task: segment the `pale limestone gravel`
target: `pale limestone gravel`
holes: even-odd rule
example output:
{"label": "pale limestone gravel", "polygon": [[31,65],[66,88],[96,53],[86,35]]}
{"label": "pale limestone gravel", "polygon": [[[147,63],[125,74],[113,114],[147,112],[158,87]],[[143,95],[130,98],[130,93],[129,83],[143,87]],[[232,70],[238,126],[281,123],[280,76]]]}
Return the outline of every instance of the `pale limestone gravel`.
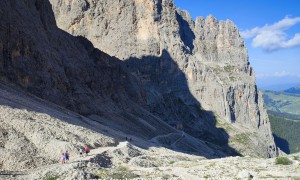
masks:
{"label": "pale limestone gravel", "polygon": [[[71,176],[80,179],[93,179],[93,176],[101,167],[97,164],[91,162],[97,155],[108,156],[112,159],[113,164],[107,169],[113,171],[119,167],[126,167],[128,171],[138,175],[144,179],[162,179],[166,178],[171,179],[194,180],[203,179],[249,179],[247,178],[240,178],[248,174],[254,179],[300,179],[300,171],[299,160],[293,160],[294,155],[300,157],[300,154],[287,156],[293,161],[293,165],[275,165],[275,158],[269,159],[246,157],[231,157],[219,159],[204,159],[201,157],[171,151],[164,148],[154,148],[150,150],[141,149],[132,145],[127,142],[121,142],[117,147],[105,147],[97,149],[91,151],[91,156],[81,158],[77,156],[68,164],[63,165],[59,164],[55,164],[50,166],[44,167],[38,170],[31,171],[29,175],[21,177],[19,178],[38,179],[44,177],[45,174],[58,174],[63,179],[73,179],[68,177],[75,174],[78,176]],[[143,159],[144,156],[153,158],[149,161],[153,161],[157,164],[161,163],[160,166],[152,167],[150,162],[150,167],[142,167],[130,164],[130,161],[126,163],[122,158],[131,156],[125,152],[137,151],[139,154],[130,158]],[[117,154],[115,152],[123,152]],[[81,164],[85,162],[85,166]]]}

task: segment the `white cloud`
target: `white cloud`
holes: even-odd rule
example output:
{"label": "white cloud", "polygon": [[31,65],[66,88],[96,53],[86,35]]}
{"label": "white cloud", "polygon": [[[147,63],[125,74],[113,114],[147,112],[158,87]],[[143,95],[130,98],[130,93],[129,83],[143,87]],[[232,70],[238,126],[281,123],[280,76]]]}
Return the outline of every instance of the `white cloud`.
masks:
{"label": "white cloud", "polygon": [[284,77],[291,76],[295,76],[295,74],[290,73],[286,71],[283,71],[279,72],[275,72],[274,75],[276,77]]}
{"label": "white cloud", "polygon": [[285,18],[271,25],[266,24],[262,27],[256,27],[252,29],[244,31],[241,32],[241,35],[245,38],[253,38],[252,45],[254,47],[258,48],[262,48],[267,51],[274,51],[279,49],[288,48],[300,45],[300,33],[295,34],[292,38],[288,38],[288,34],[284,32],[287,30],[291,27],[299,23],[300,23],[300,17],[293,18],[287,17],[285,17]]}
{"label": "white cloud", "polygon": [[275,77],[279,78],[284,77],[295,77],[300,78],[300,73],[291,73],[283,70],[283,71],[276,72],[272,73],[262,73],[256,74],[256,77],[259,78],[266,78]]}

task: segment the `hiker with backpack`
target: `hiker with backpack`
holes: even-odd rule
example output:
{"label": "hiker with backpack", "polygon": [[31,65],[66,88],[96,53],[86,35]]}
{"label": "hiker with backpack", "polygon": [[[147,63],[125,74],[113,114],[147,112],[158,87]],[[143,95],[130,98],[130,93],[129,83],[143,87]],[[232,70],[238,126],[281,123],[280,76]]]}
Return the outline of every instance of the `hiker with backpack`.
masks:
{"label": "hiker with backpack", "polygon": [[63,165],[65,162],[65,156],[63,152],[60,159],[60,160]]}
{"label": "hiker with backpack", "polygon": [[66,162],[69,161],[70,154],[69,154],[67,150],[64,154],[64,157]]}
{"label": "hiker with backpack", "polygon": [[79,154],[80,152],[80,157],[83,157],[83,151],[80,147]]}
{"label": "hiker with backpack", "polygon": [[85,149],[86,156],[88,156],[88,154],[90,151],[88,146],[86,144]]}

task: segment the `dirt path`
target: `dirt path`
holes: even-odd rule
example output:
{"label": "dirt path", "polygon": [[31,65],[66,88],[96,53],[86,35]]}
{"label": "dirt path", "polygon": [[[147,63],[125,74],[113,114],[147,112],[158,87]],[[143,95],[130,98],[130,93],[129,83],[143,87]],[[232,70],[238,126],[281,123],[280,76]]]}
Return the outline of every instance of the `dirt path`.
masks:
{"label": "dirt path", "polygon": [[49,176],[49,178],[53,174],[61,174],[73,172],[75,167],[76,168],[82,166],[86,166],[91,160],[92,159],[96,158],[97,155],[100,155],[105,152],[109,150],[113,150],[125,147],[128,143],[126,140],[125,142],[121,142],[116,146],[105,147],[101,147],[96,149],[91,149],[90,152],[88,156],[83,155],[81,158],[79,154],[72,155],[72,152],[70,152],[70,159],[67,163],[63,164],[60,162],[58,162],[54,164],[43,166],[40,167],[32,170],[26,171],[19,173],[15,176],[6,176],[5,180],[6,179],[38,179],[41,177]]}
{"label": "dirt path", "polygon": [[111,150],[113,150],[124,147],[129,143],[126,141],[123,142],[121,142],[116,146],[106,147],[102,147],[95,149],[91,149],[89,155],[87,156],[83,155],[83,157],[80,157],[80,155],[75,155],[73,158],[71,155],[69,163],[71,163],[81,161],[88,161],[93,158],[97,155],[101,154],[106,151]]}

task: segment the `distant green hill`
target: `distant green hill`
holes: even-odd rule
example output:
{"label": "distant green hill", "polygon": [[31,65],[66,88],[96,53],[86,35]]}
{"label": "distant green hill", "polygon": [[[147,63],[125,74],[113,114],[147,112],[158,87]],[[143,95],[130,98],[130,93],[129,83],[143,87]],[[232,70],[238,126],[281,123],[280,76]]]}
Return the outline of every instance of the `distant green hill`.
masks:
{"label": "distant green hill", "polygon": [[269,91],[264,91],[263,94],[263,96],[267,110],[268,110],[279,113],[286,114],[298,117],[300,117],[300,94],[295,94],[283,92]]}
{"label": "distant green hill", "polygon": [[300,94],[300,85],[286,90],[283,92],[294,94]]}
{"label": "distant green hill", "polygon": [[272,91],[263,91],[263,96],[266,108],[267,108],[271,124],[272,131],[274,135],[276,144],[282,150],[287,153],[291,153],[300,152],[300,135],[299,137],[300,131],[300,94],[296,92],[298,92],[297,87],[295,87],[282,92]]}

